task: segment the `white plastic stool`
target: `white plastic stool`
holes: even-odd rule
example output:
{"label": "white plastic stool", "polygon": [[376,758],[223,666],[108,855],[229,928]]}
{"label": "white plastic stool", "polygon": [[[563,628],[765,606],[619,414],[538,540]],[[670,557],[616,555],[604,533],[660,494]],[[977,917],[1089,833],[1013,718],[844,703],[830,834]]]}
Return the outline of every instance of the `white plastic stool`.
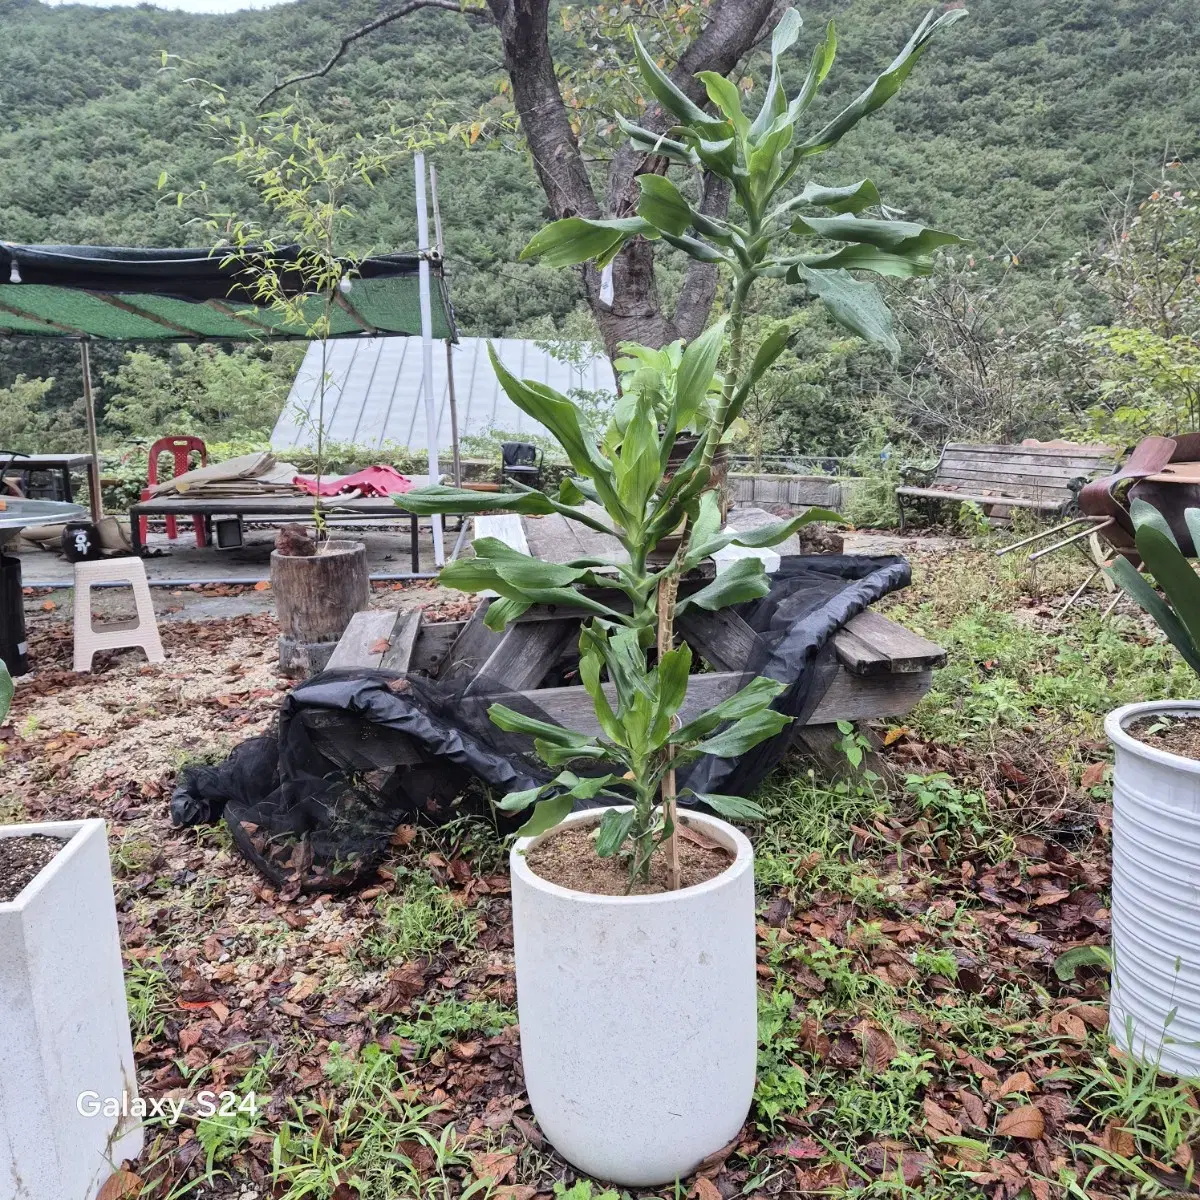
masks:
{"label": "white plastic stool", "polygon": [[[133,556],[75,563],[74,572],[74,671],[90,673],[94,654],[100,650],[141,647],[150,662],[164,662],[165,657],[154,613],[144,566],[141,560]],[[111,581],[128,582],[132,588],[137,616],[136,620],[107,622],[98,627],[93,624],[91,606],[91,588],[93,584]]]}

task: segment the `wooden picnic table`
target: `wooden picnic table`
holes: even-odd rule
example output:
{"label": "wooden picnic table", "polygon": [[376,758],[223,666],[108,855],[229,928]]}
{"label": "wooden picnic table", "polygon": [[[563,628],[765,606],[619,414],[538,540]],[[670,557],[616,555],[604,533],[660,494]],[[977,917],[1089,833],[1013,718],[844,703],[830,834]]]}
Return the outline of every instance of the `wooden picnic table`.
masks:
{"label": "wooden picnic table", "polygon": [[[317,497],[286,494],[213,497],[173,496],[140,500],[129,507],[133,552],[140,555],[143,551],[140,539],[140,516],[225,516],[256,517],[303,522],[310,521],[318,503]],[[352,499],[334,496],[320,498],[320,511],[327,516],[356,516],[376,521],[407,522],[410,532],[412,570],[416,574],[420,571],[418,538],[420,518],[401,509],[389,497],[361,497]]]}

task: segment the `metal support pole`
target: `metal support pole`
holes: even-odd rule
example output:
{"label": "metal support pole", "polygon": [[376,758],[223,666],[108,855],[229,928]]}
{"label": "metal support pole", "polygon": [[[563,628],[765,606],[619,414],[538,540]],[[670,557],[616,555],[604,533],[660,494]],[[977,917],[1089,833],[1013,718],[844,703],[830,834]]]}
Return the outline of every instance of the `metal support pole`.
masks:
{"label": "metal support pole", "polygon": [[[449,338],[445,342],[447,373],[448,398],[452,440],[453,478],[456,486],[461,486],[462,478],[458,429],[456,397],[454,377],[452,344]],[[438,194],[436,164],[430,163],[430,187],[434,221],[436,250],[443,262],[445,257],[443,235]]]}
{"label": "metal support pole", "polygon": [[1028,562],[1033,562],[1042,557],[1075,542],[1091,537],[1093,533],[1099,532],[1115,523],[1113,519],[1106,519],[1092,529],[1086,529],[1050,546],[1037,551],[1028,557]]}
{"label": "metal support pole", "polygon": [[100,479],[100,461],[90,366],[89,342],[84,338],[80,343],[81,366],[87,430],[91,460],[89,476],[89,501],[90,513],[93,523],[99,522],[103,515]]}
{"label": "metal support pole", "polygon": [[1101,520],[1105,518],[1089,516],[1079,516],[1028,537],[995,551],[995,556],[1000,557],[1013,551],[1062,531],[1072,526],[1084,522]]}
{"label": "metal support pole", "polygon": [[[416,213],[418,230],[419,272],[419,290],[423,362],[422,385],[426,414],[429,476],[431,484],[436,484],[440,477],[438,461],[436,408],[433,395],[433,345],[432,328],[429,225],[427,209],[425,163],[424,153],[418,151],[415,156]],[[439,513],[432,517],[432,527],[435,565],[440,568],[445,565],[442,520]]]}
{"label": "metal support pole", "polygon": [[1072,594],[1060,610],[1056,615],[1056,621],[1061,621],[1071,607],[1072,607],[1095,577],[1096,575],[1100,574],[1101,568],[1097,566],[1085,579]]}

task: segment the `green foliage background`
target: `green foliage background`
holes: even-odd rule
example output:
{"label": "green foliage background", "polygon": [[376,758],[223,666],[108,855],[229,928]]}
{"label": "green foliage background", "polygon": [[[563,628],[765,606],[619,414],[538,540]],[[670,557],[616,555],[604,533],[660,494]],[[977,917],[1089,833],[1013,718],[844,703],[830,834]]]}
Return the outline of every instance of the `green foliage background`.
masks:
{"label": "green foliage background", "polygon": [[[931,48],[899,96],[821,162],[830,183],[871,176],[893,207],[970,238],[981,270],[1018,259],[1020,278],[1007,303],[1026,315],[1083,308],[1085,325],[1107,318],[1102,297],[1074,288],[1058,267],[1098,238],[1132,175],[1150,191],[1165,155],[1195,160],[1200,144],[1200,8],[1191,0],[974,0],[969,17]],[[234,110],[245,110],[279,77],[322,61],[343,32],[378,12],[375,3],[310,0],[229,15],[45,5],[29,0],[0,0],[0,237],[15,242],[192,245],[205,237],[156,187],[161,171],[182,191],[207,180],[214,206],[251,210],[255,199],[230,170],[212,166],[224,150],[201,125],[191,75],[226,87]],[[574,274],[515,262],[520,249],[548,215],[522,143],[498,122],[474,147],[455,141],[436,151],[454,303],[465,333],[509,336],[561,327],[582,302]],[[428,10],[406,18],[357,44],[328,78],[304,85],[305,102],[324,117],[360,129],[433,115],[447,125],[505,113],[498,38],[486,22]],[[801,4],[807,46],[831,16],[839,26],[839,60],[813,115],[816,121],[850,99],[898,50],[927,7],[923,0],[816,0]],[[847,396],[882,389],[880,364],[859,352],[804,380],[807,409],[788,418],[814,451],[849,453],[861,422],[847,419]],[[395,250],[413,246],[412,178],[403,168],[363,198],[355,237],[359,249]],[[17,376],[55,378],[45,403],[63,411],[79,399],[74,347],[0,343],[0,387],[14,388]],[[557,21],[552,30],[561,67],[587,60],[587,49]],[[123,363],[122,349],[102,346],[95,355],[97,375],[109,375]],[[679,270],[664,258],[662,283],[669,294]],[[615,42],[600,52],[629,59],[628,45]],[[187,65],[163,70],[163,50]],[[754,61],[748,75],[761,86],[763,62]],[[821,344],[821,321],[803,341]]]}

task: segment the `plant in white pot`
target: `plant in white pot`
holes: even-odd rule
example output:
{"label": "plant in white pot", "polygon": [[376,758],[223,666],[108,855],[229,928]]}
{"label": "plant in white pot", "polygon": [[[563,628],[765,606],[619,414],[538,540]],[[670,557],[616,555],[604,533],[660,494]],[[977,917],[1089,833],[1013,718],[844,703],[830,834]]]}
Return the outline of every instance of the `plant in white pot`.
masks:
{"label": "plant in white pot", "polygon": [[[137,1087],[104,820],[0,826],[0,1182],[0,1194],[26,1200],[92,1200],[122,1160],[136,1157],[143,1147],[143,1133],[136,1112]],[[12,681],[0,662],[0,723],[5,719],[12,695]]]}
{"label": "plant in white pot", "polygon": [[[1157,1063],[1162,1069],[1191,1078],[1200,1077],[1200,701],[1164,700],[1129,704],[1109,713],[1104,726],[1115,751],[1113,785],[1112,980],[1110,1000],[1110,1032],[1116,1044],[1142,1061]],[[1186,509],[1179,539],[1162,513],[1148,503],[1134,499],[1130,507],[1137,550],[1161,595],[1125,557],[1118,557],[1107,573],[1152,617],[1192,669],[1200,676],[1200,578],[1180,547],[1180,539],[1200,551],[1200,509]]]}
{"label": "plant in white pot", "polygon": [[[858,216],[880,201],[870,181],[834,189],[811,182],[790,198],[784,192],[800,167],[895,93],[935,30],[964,14],[928,17],[890,68],[843,113],[808,139],[798,140],[797,125],[833,62],[833,28],[817,46],[803,91],[789,102],[782,88],[779,59],[798,39],[800,16],[786,9],[773,34],[771,78],[758,116],[744,115],[738,88],[717,74],[700,77],[719,114],[703,112],[633,43],[651,97],[679,124],[661,134],[621,124],[650,169],[678,162],[723,178],[743,209],[740,224],[698,212],[665,174],[641,173],[639,215],[613,220],[567,218],[538,233],[524,253],[562,267],[591,261],[601,269],[634,237],[661,238],[701,262],[719,265],[732,278],[729,315],[688,345],[660,354],[624,346],[640,377],[618,404],[598,446],[571,401],[542,384],[514,379],[493,354],[493,367],[512,402],[555,435],[576,473],[553,496],[527,489],[492,495],[436,486],[407,493],[396,502],[411,512],[559,514],[617,538],[625,557],[547,564],[486,537],[474,542],[475,557],[446,567],[441,582],[469,591],[494,593],[485,622],[499,630],[536,604],[572,605],[591,615],[580,636],[580,677],[594,704],[599,736],[586,735],[495,704],[490,716],[504,731],[528,735],[545,764],[562,770],[549,785],[505,797],[502,809],[533,812],[511,854],[514,931],[522,1055],[530,1101],[547,1137],[566,1158],[592,1175],[632,1186],[652,1186],[683,1177],[737,1134],[752,1102],[757,1050],[752,851],[743,834],[717,817],[677,811],[675,773],[703,754],[733,758],[784,729],[789,719],[770,707],[782,685],[759,678],[711,711],[685,714],[692,652],[674,641],[675,616],[693,606],[710,611],[766,595],[770,587],[761,560],[747,556],[680,599],[680,580],[730,543],[759,549],[779,543],[807,521],[839,519],[823,509],[743,534],[723,530],[711,469],[753,386],[790,342],[793,325],[779,321],[748,363],[742,355],[747,299],[759,277],[803,283],[838,323],[895,351],[890,314],[874,287],[850,276],[847,266],[906,277],[929,269],[933,248],[958,239],[912,223]],[[754,804],[739,796],[696,794],[695,801],[734,821],[762,815]],[[681,432],[700,430],[685,460],[671,459]],[[789,235],[823,243],[791,255],[782,248]],[[723,354],[727,366],[719,389],[710,386]],[[572,812],[576,806],[606,802],[606,809]]]}

